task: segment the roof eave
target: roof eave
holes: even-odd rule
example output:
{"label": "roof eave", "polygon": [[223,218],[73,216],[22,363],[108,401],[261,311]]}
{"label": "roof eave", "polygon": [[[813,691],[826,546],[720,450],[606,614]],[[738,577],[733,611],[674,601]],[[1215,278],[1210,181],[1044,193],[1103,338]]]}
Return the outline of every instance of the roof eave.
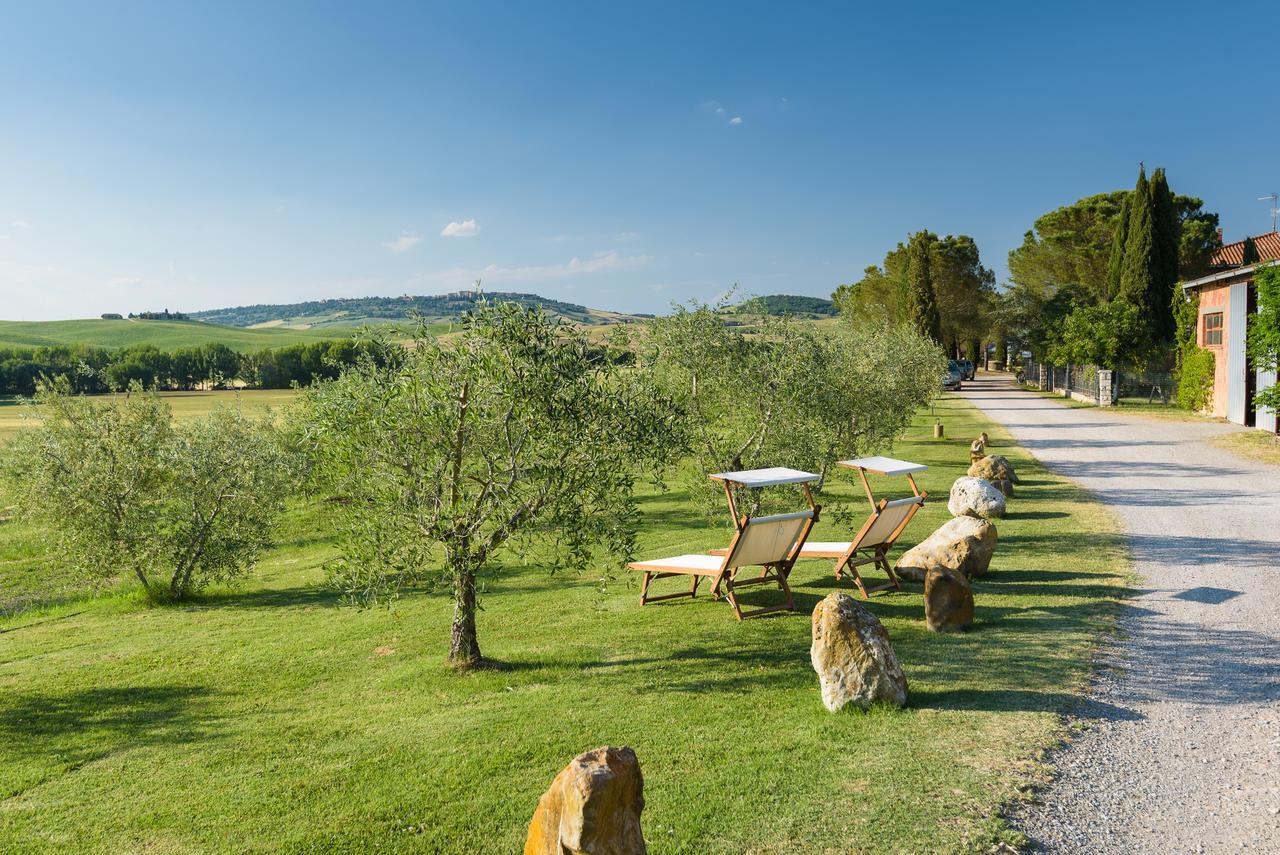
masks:
{"label": "roof eave", "polygon": [[1277,259],[1234,268],[1182,283],[1181,287],[1184,294],[1192,290],[1243,274],[1253,272],[1259,269],[1279,265],[1280,259]]}

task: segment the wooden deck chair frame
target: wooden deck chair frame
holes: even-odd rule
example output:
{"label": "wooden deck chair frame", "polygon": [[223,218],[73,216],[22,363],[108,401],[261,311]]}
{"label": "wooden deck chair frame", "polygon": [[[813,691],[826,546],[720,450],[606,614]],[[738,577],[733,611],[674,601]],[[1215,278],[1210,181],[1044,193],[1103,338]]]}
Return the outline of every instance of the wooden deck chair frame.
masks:
{"label": "wooden deck chair frame", "polygon": [[[852,541],[845,543],[816,543],[804,545],[799,558],[835,558],[834,574],[837,581],[842,578],[844,570],[848,570],[864,599],[869,599],[871,594],[891,589],[901,590],[900,582],[887,558],[887,554],[903,531],[923,505],[927,492],[894,501],[880,500]],[[857,568],[869,564],[881,567],[890,581],[868,588]]]}
{"label": "wooden deck chair frame", "polygon": [[[794,600],[787,579],[801,549],[818,518],[820,507],[793,513],[740,519],[732,542],[722,555],[696,554],[652,561],[632,562],[627,566],[644,573],[641,589],[641,605],[681,597],[695,597],[702,578],[712,579],[712,598],[719,599],[721,588],[737,619],[774,612],[794,610]],[[784,603],[743,612],[736,593],[738,589],[775,581],[786,596]],[[650,596],[648,592],[651,580],[683,576],[692,577],[688,592]],[[740,579],[741,569],[761,566],[760,575]]]}

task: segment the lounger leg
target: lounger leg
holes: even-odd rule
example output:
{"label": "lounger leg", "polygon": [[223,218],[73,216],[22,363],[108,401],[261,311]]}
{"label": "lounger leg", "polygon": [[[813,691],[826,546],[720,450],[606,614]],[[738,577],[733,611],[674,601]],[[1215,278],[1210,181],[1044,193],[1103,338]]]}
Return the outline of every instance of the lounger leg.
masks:
{"label": "lounger leg", "polygon": [[895,589],[900,591],[901,587],[899,579],[885,556],[881,555],[879,563]]}
{"label": "lounger leg", "polygon": [[870,595],[866,586],[859,572],[855,569],[851,572],[853,572],[855,583],[861,594],[864,599],[870,599]]}
{"label": "lounger leg", "polygon": [[737,620],[742,621],[743,615],[733,590],[733,584],[731,579],[727,579],[725,583],[725,597],[728,601],[733,609]]}
{"label": "lounger leg", "polygon": [[642,585],[640,597],[641,604],[644,605],[647,603],[647,592],[652,574],[646,571],[643,575]]}
{"label": "lounger leg", "polygon": [[701,577],[695,575],[692,578],[690,590],[690,597],[696,597],[696,594]]}
{"label": "lounger leg", "polygon": [[787,574],[782,568],[778,568],[776,572],[776,577],[780,587],[786,595],[786,609],[789,611],[794,611],[794,601],[792,593],[787,580]]}

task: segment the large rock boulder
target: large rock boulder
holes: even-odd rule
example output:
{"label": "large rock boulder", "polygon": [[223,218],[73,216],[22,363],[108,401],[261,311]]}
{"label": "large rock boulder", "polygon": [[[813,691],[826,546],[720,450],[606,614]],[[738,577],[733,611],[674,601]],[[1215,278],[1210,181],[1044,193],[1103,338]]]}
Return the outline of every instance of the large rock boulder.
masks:
{"label": "large rock boulder", "polygon": [[929,630],[945,632],[966,630],[972,625],[974,612],[974,599],[968,579],[957,570],[935,564],[926,574],[924,596],[926,625]]}
{"label": "large rock boulder", "polygon": [[640,823],[640,816],[644,806],[642,777],[636,755],[631,748],[601,747],[578,756],[558,775],[540,799],[529,828],[523,855],[642,855],[647,851]]}
{"label": "large rock boulder", "polygon": [[919,582],[925,581],[927,572],[933,567],[940,566],[956,570],[971,579],[986,574],[997,542],[997,530],[989,520],[959,515],[940,527],[926,539],[903,554],[895,565],[895,572],[903,578]]}
{"label": "large rock boulder", "polygon": [[835,592],[823,599],[814,610],[812,620],[811,664],[819,676],[823,704],[834,713],[850,705],[864,710],[879,700],[899,706],[905,705],[907,691],[906,680],[890,642],[888,634],[876,616],[847,593]]}
{"label": "large rock boulder", "polygon": [[988,519],[1003,517],[1005,511],[1005,497],[991,482],[975,477],[961,477],[956,480],[951,489],[947,509],[955,516],[970,516]]}
{"label": "large rock boulder", "polygon": [[1006,480],[1016,484],[1020,482],[1011,463],[1004,457],[1000,455],[988,455],[971,463],[967,475],[994,482]]}

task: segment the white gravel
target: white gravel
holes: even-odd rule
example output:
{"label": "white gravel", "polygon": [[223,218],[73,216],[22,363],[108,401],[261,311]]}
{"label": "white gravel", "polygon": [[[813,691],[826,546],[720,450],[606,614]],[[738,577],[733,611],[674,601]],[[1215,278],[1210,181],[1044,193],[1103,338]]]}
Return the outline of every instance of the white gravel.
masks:
{"label": "white gravel", "polygon": [[1241,458],[1206,444],[1206,438],[1240,428],[1219,424],[1148,419],[1091,408],[1071,408],[1015,388],[1003,379],[984,379],[966,386],[963,395],[1008,428],[1018,442],[1046,465],[1089,489],[1117,513],[1127,532],[1137,570],[1143,580],[1139,594],[1124,604],[1119,636],[1102,663],[1122,666],[1100,670],[1091,694],[1076,712],[1089,728],[1053,757],[1057,777],[1036,802],[1012,820],[1033,842],[1034,851],[1096,853],[1280,852],[1280,468]]}

